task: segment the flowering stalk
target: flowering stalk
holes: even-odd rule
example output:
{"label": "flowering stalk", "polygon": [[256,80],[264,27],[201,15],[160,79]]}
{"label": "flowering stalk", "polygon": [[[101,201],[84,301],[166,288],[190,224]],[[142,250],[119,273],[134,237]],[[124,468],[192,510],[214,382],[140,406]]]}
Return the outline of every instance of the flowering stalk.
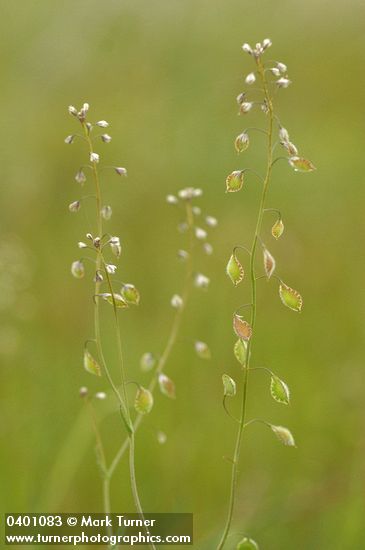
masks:
{"label": "flowering stalk", "polygon": [[[96,255],[95,263],[94,320],[95,342],[99,359],[111,388],[117,399],[129,440],[129,464],[131,489],[136,509],[143,518],[143,512],[138,492],[135,471],[135,438],[130,414],[126,388],[126,380],[119,323],[118,310],[127,308],[131,304],[138,304],[138,292],[133,285],[123,285],[120,295],[114,292],[111,277],[115,272],[117,268],[114,264],[108,264],[105,259],[104,249],[109,246],[112,253],[119,259],[121,252],[120,241],[118,237],[111,237],[103,232],[103,217],[110,218],[111,208],[102,206],[102,199],[98,168],[99,156],[94,150],[92,135],[92,130],[96,127],[108,127],[107,121],[100,121],[95,124],[86,121],[89,106],[86,102],[79,112],[71,105],[68,112],[79,120],[83,131],[83,136],[76,135],[68,136],[64,141],[70,145],[76,137],[82,137],[87,142],[90,162],[88,166],[92,170],[95,191],[96,209],[96,226],[97,236],[87,233],[87,239],[92,243],[89,245],[80,241],[79,248],[93,250]],[[117,388],[105,359],[102,346],[100,324],[100,298],[108,302],[113,306],[118,356],[120,365],[121,385],[121,393]],[[110,513],[110,503],[108,473],[106,467],[106,462],[99,432],[96,432],[99,452],[104,480],[104,508],[106,513]],[[84,368],[93,374],[101,376],[101,369],[99,364],[89,351],[86,343],[84,353]],[[71,272],[77,278],[84,278],[85,270],[82,259],[72,263]],[[82,169],[76,174],[76,180],[80,183],[84,183],[86,177]],[[74,201],[68,208],[73,212],[78,211],[80,207],[80,201]],[[118,175],[122,176],[126,175],[126,170],[117,166],[115,170]],[[107,133],[99,137],[107,144],[111,139]],[[102,293],[101,289],[105,279],[109,292]],[[155,548],[153,544],[149,543],[150,548]]]}
{"label": "flowering stalk", "polygon": [[[236,497],[238,471],[244,428],[255,422],[260,422],[270,428],[284,445],[295,446],[294,438],[288,429],[281,426],[274,426],[268,422],[255,419],[246,422],[246,414],[249,374],[253,370],[265,370],[271,377],[270,388],[271,396],[280,403],[289,404],[289,390],[287,385],[269,369],[250,366],[251,362],[253,338],[255,331],[257,311],[257,282],[259,278],[256,273],[256,267],[258,243],[261,243],[263,251],[264,276],[268,279],[274,278],[279,280],[279,294],[283,304],[295,311],[300,311],[302,307],[302,299],[299,293],[282,282],[274,273],[276,266],[275,260],[261,240],[261,232],[264,213],[274,211],[278,217],[271,231],[273,237],[277,239],[282,235],[284,227],[279,210],[265,208],[268,191],[275,162],[283,157],[274,158],[274,124],[278,123],[279,141],[286,151],[288,161],[295,171],[310,172],[315,168],[311,162],[299,156],[296,146],[290,142],[287,130],[283,128],[274,112],[272,89],[287,88],[291,82],[287,76],[287,67],[282,63],[265,65],[262,58],[265,50],[271,46],[271,40],[265,39],[262,44],[258,43],[254,49],[246,43],[242,49],[253,57],[256,71],[247,75],[245,81],[249,86],[258,80],[262,96],[259,102],[248,101],[244,92],[237,97],[240,114],[245,115],[258,103],[267,118],[267,129],[248,128],[235,139],[236,152],[241,153],[247,149],[250,143],[249,132],[254,129],[265,133],[267,142],[265,177],[258,176],[262,183],[262,188],[254,235],[249,249],[238,246],[234,249],[227,266],[227,274],[236,287],[244,278],[244,270],[237,254],[238,249],[242,248],[249,254],[249,270],[251,289],[251,301],[247,306],[251,311],[249,323],[236,311],[233,317],[233,328],[238,339],[234,348],[234,353],[242,368],[241,406],[231,472],[230,495],[226,523],[217,550],[221,550],[225,546],[231,525]],[[227,192],[239,192],[243,186],[246,172],[251,169],[233,171],[226,179]],[[226,410],[226,400],[236,396],[236,382],[228,374],[223,374],[224,406]],[[237,546],[237,550],[245,548],[253,550],[259,547],[252,539],[245,537]],[[276,77],[276,81],[271,81],[267,75]]]}

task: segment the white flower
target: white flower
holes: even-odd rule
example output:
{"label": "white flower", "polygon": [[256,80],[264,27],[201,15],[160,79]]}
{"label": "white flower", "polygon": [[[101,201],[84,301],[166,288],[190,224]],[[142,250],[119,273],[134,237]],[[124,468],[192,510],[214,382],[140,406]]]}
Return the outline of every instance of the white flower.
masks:
{"label": "white flower", "polygon": [[218,223],[218,221],[215,217],[211,216],[206,216],[205,220],[207,225],[211,227],[216,227]]}
{"label": "white flower", "polygon": [[87,244],[81,241],[79,242],[78,243],[78,248],[81,249],[87,248],[88,246]]}
{"label": "white flower", "polygon": [[88,103],[84,103],[82,107],[82,111],[85,113],[87,113],[89,109],[89,105]]}
{"label": "white flower", "polygon": [[242,45],[242,49],[245,53],[252,54],[252,50],[251,46],[247,43],[245,43]]}
{"label": "white flower", "polygon": [[75,136],[73,135],[68,135],[64,140],[65,143],[68,144],[72,144],[74,140]]}
{"label": "white flower", "polygon": [[112,236],[110,239],[110,243],[116,245],[120,245],[120,238],[116,236]]}
{"label": "white flower", "polygon": [[252,109],[253,105],[253,103],[251,102],[242,102],[240,106],[240,112],[243,113],[247,113]]}
{"label": "white flower", "polygon": [[90,154],[90,162],[97,163],[99,162],[99,155],[97,153],[93,152],[91,153]]}
{"label": "white flower", "polygon": [[70,105],[68,108],[68,111],[70,115],[76,116],[77,114],[77,110],[74,106]]}
{"label": "white flower", "polygon": [[113,264],[106,264],[106,271],[110,274],[115,274],[116,270],[117,270],[117,266],[116,266]]}
{"label": "white flower", "polygon": [[279,62],[276,64],[279,71],[283,74],[287,72],[287,66],[283,63]]}
{"label": "white flower", "polygon": [[166,196],[166,202],[169,204],[177,204],[178,202],[178,201],[177,197],[171,194],[170,194]]}
{"label": "white flower", "polygon": [[195,229],[195,235],[197,239],[203,240],[207,238],[207,233],[204,229],[197,227]]}
{"label": "white flower", "polygon": [[179,191],[178,194],[180,198],[187,200],[197,197],[201,196],[203,192],[202,191],[201,189],[197,188],[188,187]]}
{"label": "white flower", "polygon": [[274,67],[270,69],[271,72],[274,76],[279,77],[281,73],[280,74],[280,70],[276,67]]}
{"label": "white flower", "polygon": [[103,134],[102,133],[101,138],[104,143],[108,143],[111,142],[112,138],[109,134]]}
{"label": "white flower", "polygon": [[99,120],[101,121],[96,122],[96,125],[103,128],[107,128],[109,125],[109,123],[108,122],[104,120]]}
{"label": "white flower", "polygon": [[198,273],[195,277],[195,285],[196,287],[205,289],[208,288],[210,281],[210,279],[204,275],[200,273]]}
{"label": "white flower", "polygon": [[250,85],[254,83],[256,80],[255,74],[253,73],[251,73],[247,75],[245,79],[246,84]]}
{"label": "white flower", "polygon": [[115,170],[117,174],[123,176],[127,176],[127,172],[126,168],[122,167],[115,167]]}
{"label": "white flower", "polygon": [[78,201],[75,201],[70,204],[69,205],[69,211],[72,212],[77,212],[80,208],[80,201],[76,200]]}
{"label": "white flower", "polygon": [[101,400],[107,399],[106,398],[107,396],[105,392],[98,392],[95,394],[95,398]]}
{"label": "white flower", "polygon": [[288,79],[283,77],[276,81],[277,86],[283,88],[287,88],[291,83],[292,82]]}
{"label": "white flower", "polygon": [[176,294],[172,296],[171,301],[171,306],[176,309],[181,309],[183,305],[183,299],[178,295]]}
{"label": "white flower", "polygon": [[118,258],[120,257],[121,253],[121,246],[119,237],[111,237],[110,241],[109,242],[111,249],[112,253]]}
{"label": "white flower", "polygon": [[271,39],[267,38],[263,40],[263,44],[262,44],[264,49],[266,49],[272,46],[272,42]]}
{"label": "white flower", "polygon": [[289,142],[289,136],[288,132],[284,127],[280,127],[279,132],[279,137],[280,141],[285,142]]}

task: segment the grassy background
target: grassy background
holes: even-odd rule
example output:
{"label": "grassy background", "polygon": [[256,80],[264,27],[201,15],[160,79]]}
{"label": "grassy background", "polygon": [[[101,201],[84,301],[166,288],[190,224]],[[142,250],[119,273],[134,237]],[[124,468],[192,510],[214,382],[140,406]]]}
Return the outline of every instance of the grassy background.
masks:
{"label": "grassy background", "polygon": [[[197,549],[213,549],[226,515],[230,466],[221,457],[231,455],[236,428],[221,408],[221,373],[239,374],[232,351],[231,313],[247,299],[248,285],[233,289],[223,271],[233,244],[251,242],[260,188],[253,177],[239,195],[224,195],[224,176],[244,164],[261,170],[264,141],[256,134],[245,157],[238,160],[231,143],[246,122],[236,116],[235,96],[243,89],[243,77],[253,66],[239,47],[270,36],[275,44],[267,56],[287,62],[293,85],[278,95],[278,113],[301,151],[319,167],[311,176],[293,174],[284,163],[276,165],[268,203],[282,210],[287,232],[277,244],[267,238],[283,279],[302,293],[306,304],[300,316],[280,306],[274,284],[259,286],[259,311],[254,361],[273,368],[292,387],[293,403],[289,409],[270,401],[266,376],[253,375],[249,393],[249,414],[290,426],[298,442],[298,450],[282,448],[263,427],[251,427],[244,445],[234,532],[249,532],[266,549],[356,550],[364,547],[364,415],[363,338],[364,209],[363,154],[364,94],[364,4],[359,1],[183,0],[156,1],[136,0],[21,1],[1,0],[1,205],[0,281],[1,439],[2,508],[7,511],[101,511],[101,493],[90,428],[77,392],[85,383],[93,390],[106,389],[105,381],[92,380],[81,368],[82,342],[92,334],[91,283],[71,279],[68,266],[78,255],[75,243],[90,229],[83,215],[72,217],[66,207],[80,193],[73,177],[85,152],[80,142],[66,148],[62,139],[75,128],[66,106],[89,101],[93,118],[111,120],[112,144],[98,147],[106,162],[127,166],[130,177],[122,183],[106,171],[103,183],[107,200],[115,208],[110,230],[122,237],[122,277],[136,283],[143,295],[140,309],[122,313],[125,353],[130,377],[146,385],[150,377],[139,372],[138,360],[143,351],[161,351],[171,319],[170,296],[181,288],[182,272],[174,257],[184,238],[176,232],[176,212],[165,204],[165,195],[189,184],[204,188],[203,210],[219,218],[219,228],[210,232],[215,256],[199,258],[198,269],[212,277],[209,293],[196,292],[186,315],[183,331],[167,369],[178,386],[176,403],[157,395],[155,409],[139,431],[137,469],[146,511],[194,511]],[[121,424],[106,402],[98,407],[110,457],[116,449]],[[116,474],[112,496],[115,511],[132,509],[125,462]],[[191,348],[195,337],[209,342],[213,356],[210,362],[200,361]],[[161,447],[155,440],[159,428],[167,433],[167,443]],[[263,125],[263,117],[253,114],[247,125]],[[106,318],[106,339],[112,341]]]}

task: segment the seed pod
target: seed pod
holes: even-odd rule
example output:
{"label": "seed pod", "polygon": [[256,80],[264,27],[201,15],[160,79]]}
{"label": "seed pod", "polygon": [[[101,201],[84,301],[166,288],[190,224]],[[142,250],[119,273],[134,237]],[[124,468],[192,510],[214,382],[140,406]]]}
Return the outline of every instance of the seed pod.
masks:
{"label": "seed pod", "polygon": [[265,248],[263,252],[264,267],[267,278],[270,279],[270,278],[275,270],[276,264],[274,257],[271,255],[269,251]]}
{"label": "seed pod", "polygon": [[295,156],[294,156],[289,159],[289,163],[294,169],[294,171],[299,172],[310,172],[315,170],[316,169],[312,162],[308,160],[301,157]]}
{"label": "seed pod", "polygon": [[244,270],[241,264],[237,258],[235,254],[232,254],[230,258],[226,267],[226,271],[233,284],[236,286],[243,280],[244,276]]}
{"label": "seed pod", "polygon": [[236,342],[234,346],[234,354],[239,363],[243,366],[244,365],[246,361],[247,351],[247,342],[239,338]]}
{"label": "seed pod", "polygon": [[161,393],[162,393],[171,399],[175,399],[176,398],[175,389],[175,385],[173,381],[168,377],[165,374],[161,373],[158,378],[159,386]]}
{"label": "seed pod", "polygon": [[303,300],[300,294],[295,290],[283,283],[281,283],[279,287],[279,293],[282,303],[287,307],[295,311],[300,312],[303,304]]}
{"label": "seed pod", "polygon": [[69,204],[69,211],[73,213],[78,212],[80,209],[80,201],[77,200]]}
{"label": "seed pod", "polygon": [[101,214],[104,220],[110,220],[112,216],[112,207],[108,205],[106,205],[101,208]]}
{"label": "seed pod", "polygon": [[128,304],[127,303],[120,294],[116,293],[110,294],[112,293],[103,293],[99,295],[101,296],[100,297],[112,305],[119,309],[123,309],[128,308]]}
{"label": "seed pod", "polygon": [[249,136],[245,133],[241,133],[236,137],[235,142],[235,148],[238,153],[240,153],[244,151],[248,148],[249,144]]}
{"label": "seed pod", "polygon": [[295,447],[296,446],[294,438],[290,431],[287,428],[280,426],[271,425],[270,427],[277,437],[278,439],[283,445]]}
{"label": "seed pod", "polygon": [[279,239],[282,234],[283,234],[284,230],[284,226],[283,222],[281,218],[279,218],[275,223],[272,228],[271,231],[272,234],[275,239]]}
{"label": "seed pod", "polygon": [[98,363],[86,348],[84,350],[83,364],[86,371],[97,376],[101,376],[101,369],[99,364]]}
{"label": "seed pod", "polygon": [[236,382],[228,375],[223,373],[222,378],[224,392],[224,396],[227,397],[232,397],[236,395]]}
{"label": "seed pod", "polygon": [[121,294],[124,300],[129,303],[135,305],[139,305],[140,300],[140,296],[139,292],[136,287],[132,284],[124,284],[121,289]]}
{"label": "seed pod", "polygon": [[244,181],[244,172],[239,170],[237,171],[233,171],[231,174],[230,173],[226,179],[226,188],[227,192],[235,192],[240,191],[243,185]]}
{"label": "seed pod", "polygon": [[85,268],[83,262],[80,260],[76,261],[74,261],[71,266],[71,272],[74,277],[80,279],[84,277],[85,273]]}
{"label": "seed pod", "polygon": [[76,182],[81,184],[85,183],[86,179],[85,173],[80,169],[76,174],[75,177]]}
{"label": "seed pod", "polygon": [[154,399],[153,401],[153,396],[151,392],[147,389],[141,386],[140,386],[136,394],[134,405],[136,411],[140,414],[147,414],[152,410]]}
{"label": "seed pod", "polygon": [[249,341],[252,335],[252,329],[250,325],[238,315],[236,313],[233,318],[233,326],[235,334],[240,338],[245,341]]}
{"label": "seed pod", "polygon": [[290,392],[287,384],[275,375],[272,375],[271,379],[270,388],[270,392],[273,399],[280,403],[284,404],[289,405],[290,399]]}

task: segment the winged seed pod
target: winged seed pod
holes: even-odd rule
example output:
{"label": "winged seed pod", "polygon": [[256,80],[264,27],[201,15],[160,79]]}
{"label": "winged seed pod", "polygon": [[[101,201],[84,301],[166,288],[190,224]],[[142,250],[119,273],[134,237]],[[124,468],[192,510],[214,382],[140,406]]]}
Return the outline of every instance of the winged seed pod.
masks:
{"label": "winged seed pod", "polygon": [[99,364],[98,363],[86,348],[84,350],[83,364],[86,371],[92,374],[97,376],[101,376],[101,369]]}
{"label": "winged seed pod", "polygon": [[245,151],[249,146],[249,136],[245,133],[241,133],[236,137],[235,142],[235,148],[237,152],[237,153],[241,153]]}
{"label": "winged seed pod", "polygon": [[308,160],[301,157],[296,156],[292,156],[289,160],[289,164],[294,168],[294,171],[299,172],[310,172],[315,170],[316,169],[312,162]]}
{"label": "winged seed pod", "polygon": [[140,296],[139,292],[136,287],[132,284],[124,284],[121,289],[121,295],[124,300],[128,303],[134,305],[139,305],[140,300]]}
{"label": "winged seed pod", "polygon": [[254,540],[250,538],[244,537],[237,545],[236,550],[259,550],[259,546],[258,545]]}
{"label": "winged seed pod", "polygon": [[280,238],[284,231],[284,224],[281,218],[279,218],[272,227],[271,232],[274,238],[277,240]]}
{"label": "winged seed pod", "polygon": [[281,283],[279,287],[279,293],[282,303],[287,307],[295,311],[300,312],[302,308],[303,302],[301,295],[295,290],[283,283]]}
{"label": "winged seed pod", "polygon": [[237,170],[239,171],[234,171],[230,174],[228,176],[226,179],[226,191],[229,192],[236,192],[240,191],[243,185],[244,181],[244,173],[245,172]]}
{"label": "winged seed pod", "polygon": [[277,437],[280,442],[284,445],[287,446],[294,447],[296,446],[294,438],[290,431],[287,428],[280,426],[271,425],[270,427]]}
{"label": "winged seed pod", "polygon": [[284,404],[289,405],[290,399],[290,393],[287,384],[275,375],[272,375],[270,385],[270,392],[273,399],[280,403]]}
{"label": "winged seed pod", "polygon": [[274,258],[266,248],[265,248],[263,252],[263,255],[264,267],[267,279],[270,279],[274,271],[275,271],[276,263]]}
{"label": "winged seed pod", "polygon": [[244,270],[241,264],[234,253],[233,253],[230,258],[226,267],[226,271],[233,284],[236,286],[243,280],[244,276]]}
{"label": "winged seed pod", "polygon": [[175,389],[175,385],[173,381],[168,377],[165,374],[161,373],[158,378],[159,386],[161,393],[170,398],[171,399],[175,399],[176,397]]}
{"label": "winged seed pod", "polygon": [[135,410],[140,414],[144,415],[149,413],[152,409],[154,401],[152,393],[147,389],[141,386],[140,386],[137,391],[134,404]]}
{"label": "winged seed pod", "polygon": [[150,352],[145,352],[142,356],[140,360],[140,364],[141,370],[146,372],[151,370],[156,366],[157,362],[157,360],[155,356]]}
{"label": "winged seed pod", "polygon": [[252,329],[250,325],[238,315],[236,313],[233,318],[233,326],[235,334],[240,338],[245,341],[249,341],[252,335]]}
{"label": "winged seed pod", "polygon": [[239,338],[236,342],[234,346],[234,354],[236,358],[241,365],[245,365],[247,353],[247,343],[246,341]]}
{"label": "winged seed pod", "polygon": [[224,394],[225,397],[232,397],[236,395],[236,382],[228,375],[223,373],[222,378]]}

